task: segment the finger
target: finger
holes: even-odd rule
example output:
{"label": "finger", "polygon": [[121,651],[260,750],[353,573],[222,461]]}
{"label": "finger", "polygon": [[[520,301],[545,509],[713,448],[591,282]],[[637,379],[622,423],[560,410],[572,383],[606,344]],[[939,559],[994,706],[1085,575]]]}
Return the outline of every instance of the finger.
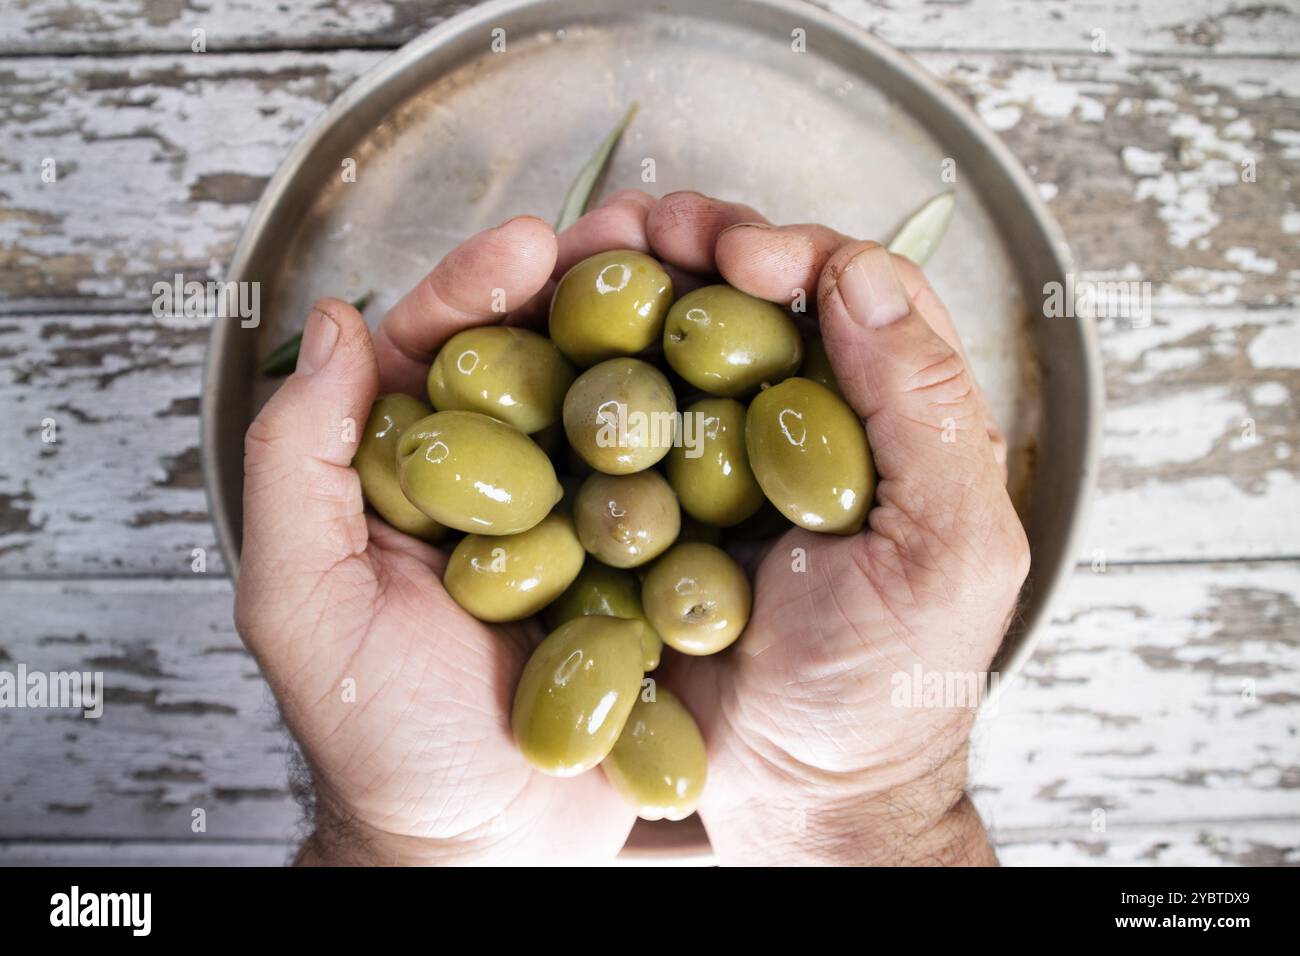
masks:
{"label": "finger", "polygon": [[628,249],[648,253],[649,245],[646,229],[646,218],[655,201],[651,196],[639,190],[627,189],[613,194],[598,207],[586,213],[558,236],[559,250],[554,276],[557,280],[575,264],[597,253],[617,249]]}
{"label": "finger", "polygon": [[[255,418],[245,438],[243,547],[239,597],[246,613],[259,603],[264,614],[251,613],[246,619],[272,622],[303,605],[306,595],[328,574],[364,552],[368,538],[360,481],[350,463],[379,384],[369,330],[362,316],[348,304],[335,299],[321,299],[306,321],[297,368]],[[258,635],[244,634],[252,642]]]}
{"label": "finger", "polygon": [[688,272],[709,273],[716,271],[715,250],[719,235],[730,226],[745,222],[767,223],[766,219],[751,207],[707,197],[697,192],[688,191],[669,194],[658,201],[650,211],[647,220],[647,230],[650,246],[659,258]]}
{"label": "finger", "polygon": [[374,337],[382,389],[424,395],[428,370],[439,347],[452,335],[468,327],[502,321],[506,313],[523,305],[543,288],[554,269],[557,253],[556,237],[548,224],[535,217],[521,216],[478,234],[455,248],[386,314]]}
{"label": "finger", "polygon": [[573,265],[597,253],[615,249],[631,249],[645,253],[649,250],[645,224],[648,211],[655,201],[650,195],[639,190],[628,189],[614,193],[597,208],[585,214],[557,237],[558,255],[551,279],[522,306],[507,317],[505,324],[540,329],[546,325],[551,299],[558,281]]}
{"label": "finger", "polygon": [[728,283],[754,296],[789,305],[798,297],[813,298],[820,275],[833,254],[853,239],[826,227],[814,224],[802,224],[777,227],[759,223],[741,223],[728,228],[719,235],[715,254],[718,270]]}
{"label": "finger", "polygon": [[[719,272],[730,284],[750,294],[789,306],[801,297],[808,298],[832,256],[852,240],[833,230],[817,224],[804,224],[776,227],[745,223],[731,227],[719,235],[716,256]],[[932,288],[919,266],[904,257],[894,255],[892,262],[915,308],[943,340],[966,359],[966,353],[951,315]],[[994,457],[1005,474],[1006,443],[1001,430],[992,417],[979,385],[974,384],[986,413],[985,423]]]}
{"label": "finger", "polygon": [[833,255],[819,281],[818,298],[821,326],[831,362],[846,400],[865,421],[878,474],[877,507],[869,515],[877,558],[883,541],[909,568],[935,571],[949,581],[964,570],[998,566],[1004,558],[1018,564],[1024,552],[1023,533],[1006,496],[985,423],[987,413],[963,356],[931,327],[912,299],[888,251],[874,242],[852,243]]}
{"label": "finger", "polygon": [[405,556],[419,562],[430,570],[441,579],[444,573],[448,560],[448,554],[436,547],[398,531],[379,518],[372,516],[368,516],[367,524],[370,544],[379,550]]}

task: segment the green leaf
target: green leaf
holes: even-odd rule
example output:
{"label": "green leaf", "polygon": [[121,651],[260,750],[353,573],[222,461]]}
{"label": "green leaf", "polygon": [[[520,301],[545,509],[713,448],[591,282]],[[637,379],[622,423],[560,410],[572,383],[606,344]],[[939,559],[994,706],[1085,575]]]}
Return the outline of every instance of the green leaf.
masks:
{"label": "green leaf", "polygon": [[569,189],[555,225],[557,233],[567,228],[583,215],[599,177],[604,170],[617,143],[639,109],[639,103],[633,102],[620,122],[610,132],[578,174]]}
{"label": "green leaf", "polygon": [[[269,377],[279,377],[287,375],[293,371],[296,366],[302,340],[302,333],[299,333],[272,351],[260,365],[259,370],[262,375]],[[375,296],[374,290],[368,290],[351,303],[358,311],[363,313]]]}
{"label": "green leaf", "polygon": [[955,193],[950,191],[935,196],[923,206],[902,226],[889,245],[889,251],[907,257],[918,265],[924,265],[937,247],[945,234],[951,219],[955,203]]}

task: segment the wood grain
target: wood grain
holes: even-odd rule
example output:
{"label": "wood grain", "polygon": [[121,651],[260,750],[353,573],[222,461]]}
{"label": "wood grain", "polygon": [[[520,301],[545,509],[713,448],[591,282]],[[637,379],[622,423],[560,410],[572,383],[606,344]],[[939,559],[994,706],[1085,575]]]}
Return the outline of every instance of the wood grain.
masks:
{"label": "wood grain", "polygon": [[[1022,677],[1008,685],[976,733],[974,795],[989,825],[1013,844],[1024,831],[1038,844],[1095,847],[1117,831],[1129,843],[1176,830],[1195,844],[1201,831],[1227,833],[1225,823],[1241,817],[1300,833],[1300,749],[1295,744],[1300,717],[1300,574],[1289,564],[1145,567],[1077,573],[1040,648]],[[230,841],[292,839],[298,815],[286,784],[286,743],[262,680],[231,629],[228,585],[209,579],[0,583],[0,663],[6,669],[101,671],[108,689],[104,715],[97,722],[68,711],[0,710],[0,766],[22,768],[8,777],[0,810],[0,839]],[[190,834],[192,812],[201,808],[208,814],[205,834]],[[1282,840],[1269,850],[1279,862],[1290,851]],[[1094,832],[1096,810],[1104,810],[1106,831]]]}
{"label": "wood grain", "polygon": [[[148,307],[154,283],[180,272],[193,279],[219,278],[254,200],[304,127],[359,74],[382,58],[380,52],[342,52],[16,59],[0,63],[0,81],[9,93],[0,104],[0,133],[9,145],[0,173],[0,311],[67,308]],[[1300,213],[1293,193],[1300,147],[1295,117],[1300,110],[1300,66],[1268,60],[1060,57],[935,53],[920,58],[998,130],[1040,185],[1066,232],[1086,278],[1149,281],[1156,304],[1254,307],[1291,304],[1300,292]],[[1242,162],[1254,162],[1254,182],[1241,182]],[[58,179],[42,181],[45,160],[53,161]]]}
{"label": "wood grain", "polygon": [[[1300,64],[1300,11],[1291,3],[1015,0],[883,5],[867,0],[825,0],[825,5],[911,52],[981,115],[1023,162],[1068,235],[1084,279],[1151,282],[1151,324],[1100,323],[1108,398],[1102,476],[1081,563],[1031,664],[978,724],[972,782],[1004,863],[1219,865],[1299,864],[1300,833],[1300,525],[1296,395],[1300,380]],[[62,711],[0,710],[0,864],[281,864],[299,826],[285,771],[290,749],[261,676],[232,631],[230,592],[209,523],[199,472],[198,393],[206,330],[203,320],[158,318],[149,310],[157,280],[220,278],[253,203],[303,129],[364,70],[467,3],[400,0],[223,0],[207,10],[161,0],[14,0],[0,20],[0,398],[0,608],[0,667],[102,670],[110,690],[105,718],[89,722]],[[202,28],[208,53],[191,52],[195,28]],[[206,812],[206,833],[191,831],[194,810]],[[196,547],[207,573],[192,572]]]}
{"label": "wood grain", "polygon": [[[0,574],[9,576],[88,575],[189,575],[196,547],[203,550],[209,572],[221,573],[223,566],[211,528],[199,469],[198,398],[206,331],[203,320],[116,314],[0,317],[0,405],[9,411],[0,421],[0,437],[11,451],[0,465]],[[1108,395],[1102,475],[1089,532],[1077,558],[1090,565],[1146,561],[1294,557],[1300,549],[1295,396],[1300,389],[1300,357],[1285,345],[1300,338],[1296,315],[1288,310],[1160,309],[1147,330],[1102,326]],[[57,443],[45,443],[42,422],[55,422]]]}
{"label": "wood grain", "polygon": [[[1107,0],[1082,4],[1061,0],[951,0],[942,4],[883,5],[863,0],[830,0],[821,4],[904,49],[949,49],[1089,51],[1100,28],[1111,52],[1284,55],[1295,52],[1299,28],[1296,8],[1283,2],[1241,4],[1225,0],[1186,0],[1177,4]],[[408,41],[472,3],[449,0],[279,0],[274,5],[254,0],[229,0],[210,9],[156,0],[15,0],[8,9],[0,37],[0,53],[62,53],[113,50],[191,50],[194,29],[203,28],[208,51],[374,46],[391,47]]]}

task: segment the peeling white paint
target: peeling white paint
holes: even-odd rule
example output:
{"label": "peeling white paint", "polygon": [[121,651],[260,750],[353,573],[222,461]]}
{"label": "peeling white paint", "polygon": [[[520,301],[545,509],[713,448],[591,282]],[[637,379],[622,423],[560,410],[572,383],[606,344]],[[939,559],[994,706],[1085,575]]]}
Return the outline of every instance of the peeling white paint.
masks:
{"label": "peeling white paint", "polygon": [[1277,259],[1263,257],[1256,250],[1242,247],[1232,247],[1224,251],[1224,258],[1244,270],[1269,275],[1276,273],[1278,265]]}

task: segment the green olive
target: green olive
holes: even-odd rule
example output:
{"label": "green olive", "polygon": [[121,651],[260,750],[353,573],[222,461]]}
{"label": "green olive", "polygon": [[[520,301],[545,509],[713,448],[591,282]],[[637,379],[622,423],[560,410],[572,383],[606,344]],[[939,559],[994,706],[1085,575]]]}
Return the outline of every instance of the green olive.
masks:
{"label": "green olive", "polygon": [[525,758],[536,768],[554,776],[574,776],[599,764],[613,748],[640,691],[643,674],[640,635],[644,625],[637,621],[604,616],[583,616],[562,624],[540,643],[525,666],[513,699],[512,722],[514,740]]}
{"label": "green olive", "polygon": [[676,545],[651,567],[643,582],[642,599],[646,615],[666,644],[687,655],[708,655],[724,649],[739,637],[748,621],[752,603],[751,587],[741,567],[724,551],[711,545],[691,542]]}
{"label": "green olive", "polygon": [[358,473],[365,499],[384,520],[399,531],[427,540],[435,540],[446,529],[419,510],[407,499],[400,486],[397,470],[397,450],[400,436],[404,429],[429,415],[430,409],[418,400],[408,395],[397,393],[379,397],[372,407],[352,463]]}
{"label": "green olive", "polygon": [[823,339],[817,335],[804,340],[805,359],[799,373],[800,377],[810,379],[842,396],[840,388],[827,354]]}
{"label": "green olive", "polygon": [[676,496],[666,480],[657,471],[647,470],[632,475],[618,476],[595,474],[586,479],[577,495],[574,511],[578,535],[586,551],[605,563],[618,568],[630,568],[644,564],[661,554],[676,540],[680,527],[680,511]]}
{"label": "green olive", "polygon": [[563,413],[564,428],[571,446],[588,465],[607,474],[630,474],[650,467],[664,457],[672,446],[676,430],[676,403],[672,389],[663,374],[643,360],[617,357],[595,366],[579,376],[565,397]]}
{"label": "green olive", "polygon": [[682,820],[695,811],[707,778],[706,748],[699,728],[691,714],[675,695],[661,687],[655,687],[652,700],[646,692],[636,702],[614,748],[600,765],[613,786],[644,820]]}
{"label": "green olive", "polygon": [[751,402],[746,419],[746,441],[750,464],[767,498],[792,522],[811,531],[853,535],[862,527],[874,493],[875,474],[867,438],[860,418],[844,401],[827,388],[808,379],[794,377],[761,393]]}
{"label": "green olive", "polygon": [[469,535],[458,544],[449,558],[444,578],[446,590],[460,606],[482,621],[499,622],[519,620],[537,613],[570,586],[582,568],[586,556],[576,534],[572,517],[557,509],[531,529],[512,535],[501,536]]}
{"label": "green olive", "polygon": [[571,361],[584,368],[613,357],[639,354],[659,338],[673,295],[672,281],[657,260],[642,253],[629,250],[614,250],[591,256],[572,267],[561,279],[552,298],[549,319],[549,332],[552,340]]}
{"label": "green olive", "polygon": [[604,565],[594,558],[588,558],[580,573],[567,590],[545,610],[544,619],[548,627],[554,629],[564,622],[580,616],[602,615],[641,621],[645,624],[642,633],[642,666],[646,672],[652,671],[659,665],[662,649],[662,640],[646,619],[641,603],[641,582],[631,573]]}
{"label": "green olive", "polygon": [[429,371],[427,385],[430,400],[437,411],[463,410],[477,412],[494,417],[526,433],[537,432],[559,420],[564,396],[575,377],[574,369],[552,342],[536,332],[513,326],[487,326],[468,329],[456,334],[442,346]]}
{"label": "green olive", "polygon": [[803,358],[802,341],[795,324],[781,307],[723,284],[699,288],[683,296],[672,306],[665,324],[663,345],[665,358],[674,370],[688,382],[710,394],[725,397],[738,397],[752,393],[764,384],[776,383],[794,374]]}
{"label": "green olive", "polygon": [[744,437],[746,408],[734,399],[717,398],[700,401],[688,407],[682,417],[682,441],[670,451],[667,460],[667,476],[684,510],[694,518],[717,527],[729,527],[737,524],[754,514],[766,500],[749,466]]}
{"label": "green olive", "polygon": [[539,523],[563,494],[550,461],[532,439],[510,426],[485,415],[463,411],[437,412],[409,426],[401,436],[398,449],[398,470],[402,491],[422,512],[446,525],[476,534],[507,535],[525,531]]}

